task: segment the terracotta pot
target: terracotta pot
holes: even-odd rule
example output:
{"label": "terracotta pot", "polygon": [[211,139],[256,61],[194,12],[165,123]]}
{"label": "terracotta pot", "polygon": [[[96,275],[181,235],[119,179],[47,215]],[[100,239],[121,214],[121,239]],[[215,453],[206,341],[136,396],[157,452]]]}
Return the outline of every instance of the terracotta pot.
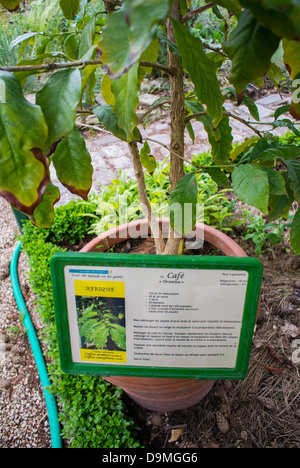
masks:
{"label": "terracotta pot", "polygon": [[[151,378],[117,376],[104,377],[105,380],[123,389],[132,399],[143,407],[153,411],[166,412],[186,409],[198,403],[207,395],[214,385],[214,381],[204,381],[193,379]],[[130,233],[140,231],[143,236],[151,233],[147,220],[140,220],[113,229],[94,239],[83,248],[80,252],[102,252],[123,241],[127,240],[131,237]],[[204,240],[216,249],[220,249],[227,256],[246,257],[246,253],[231,239],[223,233],[213,228],[199,223],[196,226],[196,233],[199,237],[204,233]],[[159,220],[162,231],[167,233],[169,229],[169,220],[164,218]]]}

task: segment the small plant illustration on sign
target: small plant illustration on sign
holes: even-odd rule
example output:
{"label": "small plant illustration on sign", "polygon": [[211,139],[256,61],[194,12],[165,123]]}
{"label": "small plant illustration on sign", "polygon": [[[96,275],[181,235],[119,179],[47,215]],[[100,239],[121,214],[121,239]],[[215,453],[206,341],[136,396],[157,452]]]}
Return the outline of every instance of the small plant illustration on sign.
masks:
{"label": "small plant illustration on sign", "polygon": [[124,311],[124,299],[98,298],[94,299],[92,303],[89,298],[78,298],[77,303],[82,305],[82,307],[90,303],[90,305],[83,309],[78,320],[81,339],[82,341],[82,347],[88,349],[106,349],[113,350],[120,349],[125,352],[126,348],[126,331],[125,326],[123,326],[125,316]]}

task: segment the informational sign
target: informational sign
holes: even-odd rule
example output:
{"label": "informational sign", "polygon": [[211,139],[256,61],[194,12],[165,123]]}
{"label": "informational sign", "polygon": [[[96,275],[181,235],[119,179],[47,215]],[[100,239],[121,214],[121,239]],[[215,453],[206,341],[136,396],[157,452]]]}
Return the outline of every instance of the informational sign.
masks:
{"label": "informational sign", "polygon": [[152,377],[215,379],[241,379],[246,375],[258,307],[262,275],[262,266],[258,259],[215,256],[168,256],[98,253],[57,253],[51,260],[51,269],[61,363],[63,371],[76,374],[145,376]]}

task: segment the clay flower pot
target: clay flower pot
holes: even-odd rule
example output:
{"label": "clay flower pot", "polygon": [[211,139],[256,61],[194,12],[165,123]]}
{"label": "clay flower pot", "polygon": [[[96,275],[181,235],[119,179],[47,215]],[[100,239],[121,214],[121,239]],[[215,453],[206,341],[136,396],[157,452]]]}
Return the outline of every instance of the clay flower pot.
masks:
{"label": "clay flower pot", "polygon": [[[143,407],[153,411],[166,412],[186,409],[198,403],[207,395],[214,385],[214,381],[204,381],[192,379],[152,378],[120,376],[112,376],[110,377],[104,377],[105,380],[121,388],[136,402]],[[133,232],[139,231],[144,236],[151,233],[147,220],[139,220],[134,222],[119,226],[94,239],[83,248],[80,252],[104,252],[120,242],[128,240]],[[213,247],[220,250],[227,256],[243,257],[247,256],[243,249],[225,234],[213,228],[199,223],[195,229],[199,237],[204,234],[204,240]],[[161,228],[163,232],[168,232],[169,228],[169,220],[164,218],[159,220]]]}

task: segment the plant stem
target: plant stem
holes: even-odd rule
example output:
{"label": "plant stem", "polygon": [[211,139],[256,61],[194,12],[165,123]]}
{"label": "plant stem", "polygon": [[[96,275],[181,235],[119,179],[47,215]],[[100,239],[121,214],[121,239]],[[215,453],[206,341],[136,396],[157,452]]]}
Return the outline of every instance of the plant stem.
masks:
{"label": "plant stem", "polygon": [[158,221],[156,219],[152,211],[150,203],[148,199],[145,180],[143,167],[140,160],[140,156],[137,144],[136,142],[132,142],[128,144],[133,161],[133,165],[137,181],[139,195],[139,199],[143,207],[145,215],[148,219],[152,234],[154,238],[156,249],[157,254],[162,255],[165,249],[165,244]]}
{"label": "plant stem", "polygon": [[[171,106],[171,138],[170,147],[171,151],[170,156],[170,191],[172,192],[178,182],[184,175],[184,143],[185,121],[185,97],[183,87],[183,81],[184,71],[177,54],[173,54],[169,48],[168,53],[168,65],[170,69],[174,70],[174,75],[169,75],[170,84]],[[176,0],[170,7],[170,17],[167,21],[166,36],[171,41],[176,43],[171,17],[181,22],[182,18],[180,8],[180,0]],[[164,254],[169,255],[177,255],[181,239],[176,237],[174,232],[171,228]],[[179,154],[182,158],[178,157]]]}
{"label": "plant stem", "polygon": [[[63,62],[53,62],[45,64],[33,65],[8,66],[0,66],[0,70],[10,72],[38,71],[52,71],[58,69],[77,67],[81,67],[83,68],[89,65],[103,65],[102,60],[100,59],[96,59],[92,60],[83,61]],[[149,62],[145,62],[141,61],[139,65],[146,67],[156,68],[161,70],[168,74],[173,74],[173,70],[168,67],[161,64]]]}
{"label": "plant stem", "polygon": [[203,5],[199,7],[192,11],[187,12],[183,17],[182,16],[181,22],[185,22],[190,20],[191,19],[195,16],[200,14],[213,7],[215,3],[211,2],[204,5]]}

